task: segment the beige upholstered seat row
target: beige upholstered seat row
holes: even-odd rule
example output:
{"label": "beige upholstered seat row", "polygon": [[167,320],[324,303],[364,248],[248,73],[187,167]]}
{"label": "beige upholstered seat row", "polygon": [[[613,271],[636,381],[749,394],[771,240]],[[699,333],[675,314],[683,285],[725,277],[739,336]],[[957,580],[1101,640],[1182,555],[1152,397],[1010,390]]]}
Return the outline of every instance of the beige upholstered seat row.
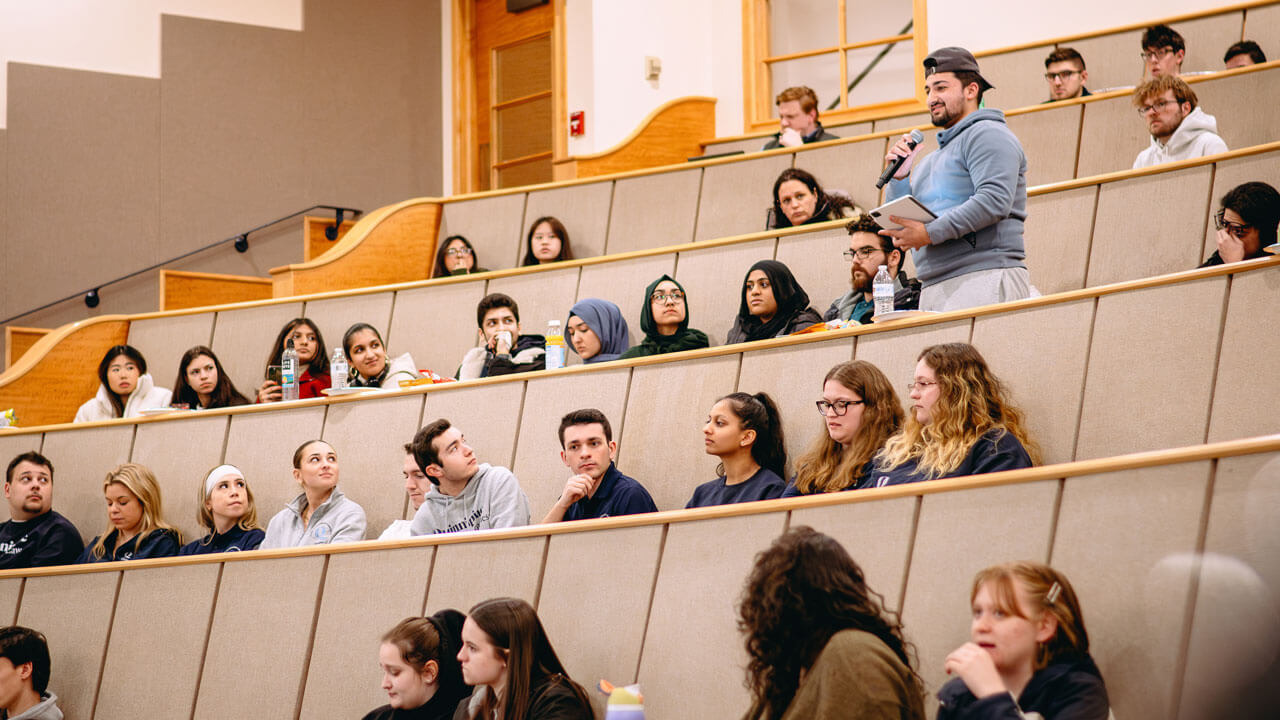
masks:
{"label": "beige upholstered seat row", "polygon": [[1205,679],[1246,676],[1252,656],[1241,647],[1265,648],[1272,637],[1259,636],[1273,612],[1280,538],[1271,509],[1280,501],[1280,435],[1156,454],[826,496],[399,542],[141,561],[27,573],[5,572],[0,579],[0,613],[46,632],[52,646],[52,691],[60,695],[67,717],[352,718],[385,701],[375,660],[379,635],[401,618],[452,606],[464,610],[488,596],[518,596],[534,603],[571,675],[590,687],[599,679],[642,682],[649,717],[678,719],[737,716],[747,704],[741,677],[745,658],[733,609],[754,556],[789,526],[810,525],[839,539],[865,570],[869,584],[900,612],[932,705],[946,653],[968,639],[968,590],[974,572],[992,563],[1024,558],[1048,562],[1067,573],[1077,591],[1117,717],[1195,717],[1222,687]]}

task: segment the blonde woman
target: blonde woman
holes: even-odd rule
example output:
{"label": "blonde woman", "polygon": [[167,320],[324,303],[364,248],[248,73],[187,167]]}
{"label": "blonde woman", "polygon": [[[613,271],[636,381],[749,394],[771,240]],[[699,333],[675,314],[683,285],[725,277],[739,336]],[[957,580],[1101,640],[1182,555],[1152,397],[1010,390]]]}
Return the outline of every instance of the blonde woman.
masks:
{"label": "blonde woman", "polygon": [[1040,462],[1039,449],[1027,432],[1023,413],[1011,403],[1007,389],[991,372],[981,354],[971,344],[949,343],[926,347],[919,356],[914,381],[908,386],[912,403],[904,429],[889,439],[877,457],[871,485],[875,487],[943,478],[965,476],[1030,467]]}
{"label": "blonde woman", "polygon": [[258,524],[255,500],[242,471],[232,465],[223,464],[210,471],[199,488],[197,523],[209,531],[206,535],[183,546],[178,555],[191,555],[254,550],[262,543],[265,534]]}
{"label": "blonde woman", "polygon": [[180,533],[163,519],[161,493],[154,475],[146,466],[125,462],[108,472],[103,483],[103,489],[106,502],[109,530],[94,538],[79,558],[80,563],[108,562],[171,556],[177,554],[181,541]]}

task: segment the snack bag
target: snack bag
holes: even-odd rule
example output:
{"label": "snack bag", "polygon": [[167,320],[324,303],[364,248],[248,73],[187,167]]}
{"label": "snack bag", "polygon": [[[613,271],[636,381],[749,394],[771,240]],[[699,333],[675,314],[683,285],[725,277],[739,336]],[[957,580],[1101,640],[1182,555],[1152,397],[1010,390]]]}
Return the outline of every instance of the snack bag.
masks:
{"label": "snack bag", "polygon": [[599,683],[599,690],[608,696],[605,720],[644,720],[643,699],[639,684],[635,684],[623,687],[615,686],[603,678]]}
{"label": "snack bag", "polygon": [[0,427],[16,427],[17,425],[15,412],[12,408],[0,412]]}

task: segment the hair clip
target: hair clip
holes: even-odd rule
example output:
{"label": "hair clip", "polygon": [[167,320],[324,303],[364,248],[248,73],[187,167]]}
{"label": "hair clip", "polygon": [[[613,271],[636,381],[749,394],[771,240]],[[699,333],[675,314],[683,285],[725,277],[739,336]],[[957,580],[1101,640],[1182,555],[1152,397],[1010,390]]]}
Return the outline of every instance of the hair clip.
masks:
{"label": "hair clip", "polygon": [[1062,587],[1056,580],[1046,594],[1045,599],[1046,604],[1053,605],[1056,601],[1061,593]]}

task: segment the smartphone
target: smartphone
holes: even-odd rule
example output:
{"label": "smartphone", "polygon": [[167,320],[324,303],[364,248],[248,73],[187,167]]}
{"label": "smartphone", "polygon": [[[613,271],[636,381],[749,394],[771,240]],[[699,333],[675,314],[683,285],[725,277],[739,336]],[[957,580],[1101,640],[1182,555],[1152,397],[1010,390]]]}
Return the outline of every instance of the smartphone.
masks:
{"label": "smartphone", "polygon": [[281,384],[282,378],[282,365],[269,365],[266,370],[265,379],[278,385]]}

